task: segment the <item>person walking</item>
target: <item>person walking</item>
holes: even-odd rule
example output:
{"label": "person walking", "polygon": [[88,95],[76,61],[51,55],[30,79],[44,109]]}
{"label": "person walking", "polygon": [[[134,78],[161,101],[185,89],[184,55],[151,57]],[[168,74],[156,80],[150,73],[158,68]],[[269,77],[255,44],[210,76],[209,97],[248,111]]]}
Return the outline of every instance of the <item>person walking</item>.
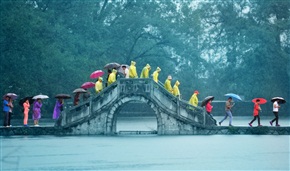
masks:
{"label": "person walking", "polygon": [[208,103],[207,102],[205,109],[206,107],[206,111],[208,115],[212,118],[213,118],[213,115],[211,114],[213,106],[211,105],[212,101],[213,100],[209,100]]}
{"label": "person walking", "polygon": [[116,78],[117,70],[113,69],[111,74],[109,76],[108,82],[108,86],[115,82],[116,80]]}
{"label": "person walking", "polygon": [[124,76],[125,78],[129,78],[129,69],[125,66],[127,65],[123,65],[122,67]]}
{"label": "person walking", "polygon": [[260,120],[259,113],[261,110],[260,103],[260,99],[257,99],[254,105],[254,109],[253,114],[254,118],[253,119],[249,124],[250,127],[252,127],[252,123],[258,118],[258,126],[263,126],[260,124]]}
{"label": "person walking", "polygon": [[174,85],[173,88],[173,95],[179,98],[179,101],[181,99],[180,95],[181,96],[179,89],[180,82],[177,80]]}
{"label": "person walking", "polygon": [[149,78],[149,71],[151,70],[151,66],[148,64],[146,64],[146,65],[142,70],[140,77],[141,78]]}
{"label": "person walking", "polygon": [[171,85],[172,76],[170,75],[169,75],[166,80],[164,84],[164,88],[170,93],[173,94],[173,89]]}
{"label": "person walking", "polygon": [[101,92],[103,89],[103,78],[101,77],[99,77],[97,82],[95,84],[95,90],[97,94]]}
{"label": "person walking", "polygon": [[53,113],[53,119],[56,120],[59,118],[60,114],[63,109],[63,106],[64,102],[62,98],[58,98],[58,100],[56,102]]}
{"label": "person walking", "polygon": [[231,118],[229,120],[229,126],[233,126],[232,123],[232,117],[233,119],[231,109],[234,105],[230,102],[232,102],[232,97],[229,97],[227,101],[226,100],[225,109],[225,116],[219,123],[220,127],[221,125],[221,123],[228,118],[227,117]]}
{"label": "person walking", "polygon": [[37,99],[33,104],[33,113],[32,118],[34,121],[34,126],[39,126],[39,121],[41,117],[41,111],[42,103],[41,99]]}
{"label": "person walking", "polygon": [[195,90],[193,95],[191,97],[189,101],[189,105],[190,104],[196,107],[198,106],[198,97],[197,97],[199,93],[197,90]]}
{"label": "person walking", "polygon": [[10,122],[9,119],[10,121],[9,116],[9,112],[10,108],[9,105],[9,101],[10,97],[9,96],[5,96],[3,102],[3,107],[4,119],[3,119],[4,121],[3,126],[8,127],[10,127],[10,123],[8,122]]}
{"label": "person walking", "polygon": [[278,122],[279,122],[279,118],[278,113],[280,107],[279,104],[279,100],[276,100],[273,104],[273,112],[275,116],[275,118],[274,119],[270,121],[270,125],[273,126],[273,124],[276,120],[276,126],[280,126]]}
{"label": "person walking", "polygon": [[153,79],[157,84],[158,82],[158,77],[161,70],[160,67],[157,67],[155,71],[154,70],[152,77],[153,75]]}
{"label": "person walking", "polygon": [[23,110],[24,116],[23,124],[26,128],[28,125],[28,115],[30,106],[29,99],[27,99],[23,104],[24,112]]}
{"label": "person walking", "polygon": [[129,78],[138,78],[138,75],[136,69],[136,62],[135,61],[131,61],[131,64],[129,68]]}

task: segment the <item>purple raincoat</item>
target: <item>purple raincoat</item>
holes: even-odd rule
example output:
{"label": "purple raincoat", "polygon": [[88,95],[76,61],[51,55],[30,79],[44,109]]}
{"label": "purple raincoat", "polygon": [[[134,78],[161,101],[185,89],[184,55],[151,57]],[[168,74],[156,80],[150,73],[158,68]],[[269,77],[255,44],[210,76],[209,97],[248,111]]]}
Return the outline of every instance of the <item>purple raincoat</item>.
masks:
{"label": "purple raincoat", "polygon": [[60,115],[61,111],[61,109],[63,105],[58,99],[55,105],[53,115],[53,119],[58,119]]}
{"label": "purple raincoat", "polygon": [[32,119],[35,120],[39,120],[41,117],[41,111],[42,103],[40,103],[37,101],[36,100],[33,104],[33,112]]}

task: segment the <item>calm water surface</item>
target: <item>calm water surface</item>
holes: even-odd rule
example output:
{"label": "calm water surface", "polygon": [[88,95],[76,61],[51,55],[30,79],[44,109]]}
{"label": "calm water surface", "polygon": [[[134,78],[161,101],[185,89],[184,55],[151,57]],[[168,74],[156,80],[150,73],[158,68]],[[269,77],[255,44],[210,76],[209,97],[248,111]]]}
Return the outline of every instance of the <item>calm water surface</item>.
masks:
{"label": "calm water surface", "polygon": [[[1,153],[0,170],[55,170],[285,170],[289,170],[289,146],[290,136],[260,135],[222,135],[200,136],[166,136],[148,135],[138,136],[121,135],[117,136],[67,136],[63,137],[55,136],[23,136],[1,137],[0,141]],[[121,118],[117,120],[118,130],[145,130],[156,129],[156,121],[151,118],[134,119],[134,117],[129,123],[128,119]],[[281,124],[289,123],[286,119]],[[236,123],[241,122],[236,119]],[[246,117],[245,121],[249,120]]]}

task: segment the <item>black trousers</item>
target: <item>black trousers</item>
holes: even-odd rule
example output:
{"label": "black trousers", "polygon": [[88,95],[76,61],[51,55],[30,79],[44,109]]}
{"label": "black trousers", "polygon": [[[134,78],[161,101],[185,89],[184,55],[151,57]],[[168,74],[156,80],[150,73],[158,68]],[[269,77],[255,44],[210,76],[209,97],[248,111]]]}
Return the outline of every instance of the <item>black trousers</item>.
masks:
{"label": "black trousers", "polygon": [[6,126],[10,126],[10,122],[11,118],[10,112],[4,112],[4,124],[2,125]]}
{"label": "black trousers", "polygon": [[275,118],[270,122],[274,123],[274,121],[276,121],[276,125],[278,125],[278,121],[279,117],[278,116],[278,112],[273,112],[275,116]]}
{"label": "black trousers", "polygon": [[259,115],[253,117],[255,118],[249,123],[252,124],[258,117],[258,125],[260,125],[260,119]]}

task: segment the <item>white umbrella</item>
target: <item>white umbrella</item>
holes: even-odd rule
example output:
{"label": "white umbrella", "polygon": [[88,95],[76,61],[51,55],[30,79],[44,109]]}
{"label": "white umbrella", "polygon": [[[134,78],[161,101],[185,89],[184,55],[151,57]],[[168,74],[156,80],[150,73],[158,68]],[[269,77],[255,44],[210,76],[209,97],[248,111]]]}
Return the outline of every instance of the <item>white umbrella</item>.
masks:
{"label": "white umbrella", "polygon": [[39,94],[41,95],[37,95],[32,98],[34,99],[45,99],[50,98],[46,95],[45,95]]}

